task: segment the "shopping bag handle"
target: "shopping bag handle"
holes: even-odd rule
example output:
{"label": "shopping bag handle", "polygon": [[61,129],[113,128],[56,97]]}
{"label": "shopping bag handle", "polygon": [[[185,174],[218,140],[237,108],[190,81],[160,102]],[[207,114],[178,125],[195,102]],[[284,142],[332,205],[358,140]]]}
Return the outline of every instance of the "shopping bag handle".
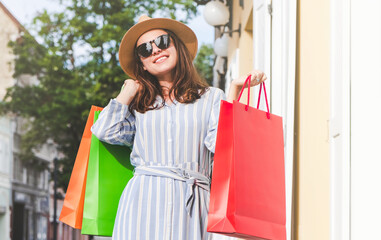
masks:
{"label": "shopping bag handle", "polygon": [[[259,97],[258,95],[257,109],[259,109],[260,99],[262,90],[262,86],[263,84],[263,89],[265,97],[266,105],[267,109],[267,113],[266,114],[268,119],[270,119],[270,115],[268,102],[266,90],[264,81],[263,83],[260,84]],[[247,104],[245,107],[246,112],[248,109],[250,97],[250,83],[251,75],[249,75],[246,80],[240,92],[240,96],[239,94],[238,101],[239,101],[242,95],[244,89],[246,85],[247,83],[248,85],[248,93]]]}

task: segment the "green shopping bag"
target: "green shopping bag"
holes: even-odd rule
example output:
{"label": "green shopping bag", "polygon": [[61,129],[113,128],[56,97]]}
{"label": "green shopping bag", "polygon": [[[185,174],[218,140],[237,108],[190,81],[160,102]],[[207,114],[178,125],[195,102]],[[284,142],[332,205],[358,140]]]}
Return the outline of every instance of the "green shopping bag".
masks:
{"label": "green shopping bag", "polygon": [[[111,236],[115,220],[120,197],[127,183],[133,176],[133,167],[130,163],[130,157],[131,149],[126,146],[111,145],[98,140],[96,136],[92,135],[87,175],[82,226],[81,234],[105,236]],[[98,119],[99,111],[94,112],[94,122]]]}

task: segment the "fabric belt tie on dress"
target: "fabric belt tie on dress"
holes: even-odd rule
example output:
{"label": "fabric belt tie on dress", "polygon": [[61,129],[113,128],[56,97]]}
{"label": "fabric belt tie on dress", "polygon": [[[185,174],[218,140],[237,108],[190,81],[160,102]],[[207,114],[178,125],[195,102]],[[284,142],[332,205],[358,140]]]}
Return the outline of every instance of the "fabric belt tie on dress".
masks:
{"label": "fabric belt tie on dress", "polygon": [[167,167],[153,166],[137,166],[134,171],[134,175],[144,175],[155,176],[166,177],[185,182],[187,183],[186,198],[186,210],[190,216],[191,211],[195,198],[194,190],[194,186],[198,186],[205,190],[210,191],[210,180],[204,175],[200,173],[186,169],[180,168]]}

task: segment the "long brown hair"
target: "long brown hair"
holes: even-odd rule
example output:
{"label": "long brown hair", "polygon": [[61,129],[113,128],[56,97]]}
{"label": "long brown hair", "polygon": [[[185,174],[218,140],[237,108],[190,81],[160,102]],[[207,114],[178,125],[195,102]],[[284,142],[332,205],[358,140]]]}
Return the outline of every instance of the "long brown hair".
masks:
{"label": "long brown hair", "polygon": [[[191,103],[200,98],[205,92],[208,86],[208,84],[199,75],[193,64],[192,58],[188,50],[182,41],[171,31],[164,29],[162,29],[168,33],[172,41],[177,52],[177,62],[172,74],[174,81],[172,86],[169,90],[169,95],[171,98],[172,92],[177,101],[181,103]],[[137,93],[129,106],[131,114],[133,109],[141,113],[145,113],[146,111],[151,110],[164,106],[164,99],[162,87],[156,77],[151,74],[143,68],[143,65],[138,55],[135,50],[135,58],[137,63],[135,67],[134,73],[142,87]],[[161,96],[163,100],[162,105],[153,105],[157,96]]]}

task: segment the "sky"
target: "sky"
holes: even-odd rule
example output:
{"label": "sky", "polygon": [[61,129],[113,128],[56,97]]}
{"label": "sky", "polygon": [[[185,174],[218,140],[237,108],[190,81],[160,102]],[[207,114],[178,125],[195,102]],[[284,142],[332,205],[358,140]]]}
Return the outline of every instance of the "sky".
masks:
{"label": "sky", "polygon": [[[47,8],[48,12],[50,11],[58,11],[60,8],[57,0],[0,0],[5,6],[17,19],[20,23],[27,27],[28,24],[30,24],[34,16],[40,11]],[[213,27],[207,24],[203,17],[202,10],[203,12],[203,5],[198,8],[200,12],[197,17],[192,20],[188,25],[195,33],[197,37],[199,42],[199,46],[203,43],[208,44],[212,44],[214,40],[214,31]]]}

